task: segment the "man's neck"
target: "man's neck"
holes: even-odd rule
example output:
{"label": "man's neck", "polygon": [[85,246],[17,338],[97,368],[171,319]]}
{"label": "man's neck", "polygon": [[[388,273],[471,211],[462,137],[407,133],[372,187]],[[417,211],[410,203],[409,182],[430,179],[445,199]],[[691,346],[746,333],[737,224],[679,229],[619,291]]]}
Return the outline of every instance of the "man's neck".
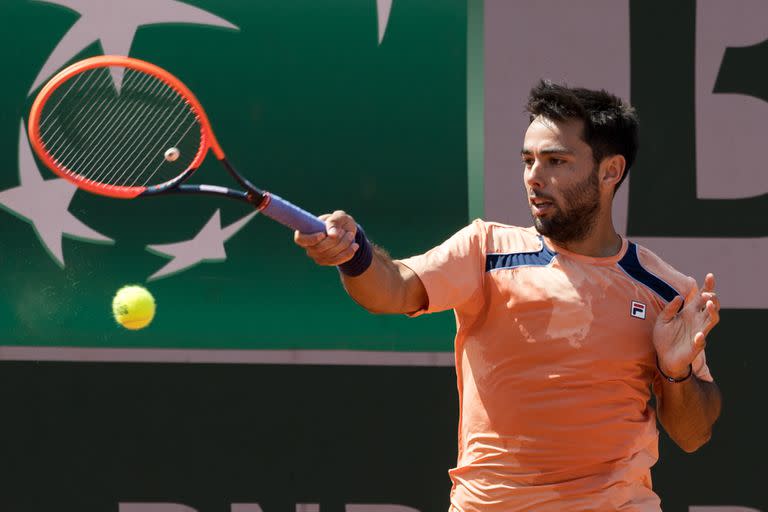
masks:
{"label": "man's neck", "polygon": [[601,225],[598,223],[583,240],[573,241],[564,243],[552,240],[553,244],[573,253],[591,257],[610,257],[615,255],[621,250],[622,244],[622,240],[613,227],[611,222]]}

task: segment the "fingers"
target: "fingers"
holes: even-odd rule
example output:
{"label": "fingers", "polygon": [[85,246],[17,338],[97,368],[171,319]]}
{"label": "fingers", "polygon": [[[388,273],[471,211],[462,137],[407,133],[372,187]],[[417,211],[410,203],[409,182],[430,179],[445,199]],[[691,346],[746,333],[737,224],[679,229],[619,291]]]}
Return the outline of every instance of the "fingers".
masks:
{"label": "fingers", "polygon": [[714,292],[705,292],[701,294],[699,301],[701,304],[700,311],[706,311],[710,309],[719,314],[720,307],[720,303],[719,298]]}
{"label": "fingers", "polygon": [[718,324],[720,319],[719,312],[719,306],[712,300],[707,300],[707,301],[702,312],[704,326],[701,332],[704,336],[708,335],[711,330]]}
{"label": "fingers", "polygon": [[350,259],[358,248],[358,244],[354,243],[355,235],[351,232],[345,232],[341,236],[332,238],[330,235],[310,250],[307,251],[308,255],[319,264],[324,265],[338,265]]}
{"label": "fingers", "polygon": [[701,332],[705,337],[719,321],[720,300],[715,291],[715,279],[713,273],[708,273],[705,277],[704,281],[696,306],[700,312],[700,322],[704,325]]}
{"label": "fingers", "polygon": [[658,319],[664,323],[668,323],[675,317],[679,310],[683,302],[682,297],[678,295],[671,301],[666,305],[659,315]]}
{"label": "fingers", "polygon": [[715,284],[715,279],[713,273],[708,273],[705,278],[698,296],[687,305],[689,310],[696,311],[704,311],[707,307],[707,302],[712,301],[716,309],[719,311],[720,307],[720,302],[718,297],[714,290]]}
{"label": "fingers", "polygon": [[720,309],[720,303],[719,298],[714,291],[715,282],[714,275],[709,272],[705,278],[701,291],[695,305],[697,312],[696,317],[701,328],[694,337],[694,348],[697,352],[703,349],[706,344],[706,337],[713,328],[719,323],[720,317],[719,313]]}
{"label": "fingers", "polygon": [[706,309],[708,301],[712,301],[718,311],[720,308],[720,302],[714,290],[715,286],[715,279],[713,273],[708,273],[706,276],[697,301],[696,302],[695,307],[700,310]]}
{"label": "fingers", "polygon": [[704,282],[704,284],[702,288],[702,292],[713,292],[715,288],[715,279],[713,274],[712,273],[708,273],[705,277]]}
{"label": "fingers", "polygon": [[326,230],[330,238],[341,238],[346,234],[351,232],[353,239],[357,230],[357,226],[355,220],[351,216],[340,210],[337,210],[323,219],[326,225]]}
{"label": "fingers", "polygon": [[354,241],[357,229],[357,224],[351,216],[342,211],[336,211],[331,214],[326,214],[319,217],[326,224],[326,232],[308,234],[294,233],[294,240],[296,244],[304,248],[308,256],[314,260],[318,265],[333,266],[338,265],[347,261],[352,257],[359,247]]}
{"label": "fingers", "polygon": [[693,347],[693,353],[692,355],[694,359],[705,347],[706,345],[706,338],[705,333],[699,332],[694,336]]}
{"label": "fingers", "polygon": [[712,329],[719,321],[719,311],[712,300],[708,300],[702,313],[708,317],[704,321],[706,322],[702,330],[697,332],[694,334],[692,356],[695,358],[706,346],[706,337]]}
{"label": "fingers", "polygon": [[711,302],[714,308],[718,311],[720,310],[720,300],[718,295],[714,292],[705,292],[701,294],[701,298],[704,303],[701,308],[706,308],[707,303]]}
{"label": "fingers", "polygon": [[[294,242],[301,247],[306,248],[314,246],[327,237],[326,233],[322,232],[306,234],[302,233],[297,230],[294,233]],[[318,217],[318,219],[325,221],[331,214],[325,214]]]}

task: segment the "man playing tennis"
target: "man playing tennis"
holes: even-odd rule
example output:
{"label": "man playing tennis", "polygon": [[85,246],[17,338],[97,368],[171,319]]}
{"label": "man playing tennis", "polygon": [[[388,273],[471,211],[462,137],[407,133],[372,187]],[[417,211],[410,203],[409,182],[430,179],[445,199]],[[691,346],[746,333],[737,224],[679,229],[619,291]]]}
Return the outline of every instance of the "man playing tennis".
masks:
{"label": "man playing tennis", "polygon": [[[458,464],[449,472],[452,480],[451,508],[457,512],[534,511],[660,511],[660,499],[652,490],[650,469],[658,457],[657,417],[674,442],[690,453],[708,441],[721,407],[721,397],[705,362],[705,337],[719,321],[719,303],[714,291],[714,277],[708,273],[701,287],[648,250],[618,235],[612,223],[611,208],[615,191],[626,176],[636,156],[638,124],[634,109],[609,93],[540,82],[531,92],[527,106],[531,121],[521,151],[524,181],[535,226],[524,228],[477,220],[428,253],[397,261],[369,242],[352,217],[340,211],[322,217],[328,232],[309,235],[295,234],[295,240],[319,265],[340,265],[343,284],[351,297],[370,312],[414,315],[454,309],[457,323],[455,348],[460,407]],[[648,406],[652,390],[656,397],[656,412]]]}

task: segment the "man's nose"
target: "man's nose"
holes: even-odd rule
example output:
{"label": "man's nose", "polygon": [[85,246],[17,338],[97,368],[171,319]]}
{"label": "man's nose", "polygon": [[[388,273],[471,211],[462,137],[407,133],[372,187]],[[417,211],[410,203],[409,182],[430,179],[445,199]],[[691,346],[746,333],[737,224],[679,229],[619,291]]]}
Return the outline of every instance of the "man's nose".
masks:
{"label": "man's nose", "polygon": [[528,187],[533,188],[541,188],[543,185],[542,168],[541,163],[537,160],[535,160],[530,167],[526,168],[524,177],[525,183]]}

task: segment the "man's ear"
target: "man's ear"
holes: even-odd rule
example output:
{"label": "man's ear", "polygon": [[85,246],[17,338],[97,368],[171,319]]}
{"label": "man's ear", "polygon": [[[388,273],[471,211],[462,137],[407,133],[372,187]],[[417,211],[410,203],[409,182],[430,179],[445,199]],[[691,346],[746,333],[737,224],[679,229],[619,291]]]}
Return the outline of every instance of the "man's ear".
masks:
{"label": "man's ear", "polygon": [[626,171],[626,161],[623,155],[617,154],[604,158],[600,166],[600,173],[599,175],[601,187],[605,187],[613,192]]}

